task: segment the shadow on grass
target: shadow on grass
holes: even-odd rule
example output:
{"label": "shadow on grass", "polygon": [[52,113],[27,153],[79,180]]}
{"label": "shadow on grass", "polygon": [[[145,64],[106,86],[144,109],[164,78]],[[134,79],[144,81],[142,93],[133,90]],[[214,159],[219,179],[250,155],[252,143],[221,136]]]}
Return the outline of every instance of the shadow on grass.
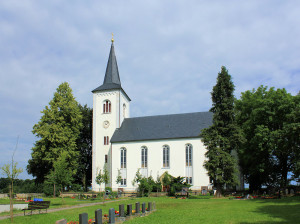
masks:
{"label": "shadow on grass", "polygon": [[[256,209],[254,212],[266,215],[270,217],[279,219],[282,221],[263,221],[258,223],[266,223],[264,224],[271,223],[299,223],[300,217],[300,198],[298,197],[292,197],[294,198],[284,199],[260,200],[253,200],[253,202],[258,202],[262,204],[264,204],[263,205]],[[242,224],[252,223],[254,222],[242,222]]]}

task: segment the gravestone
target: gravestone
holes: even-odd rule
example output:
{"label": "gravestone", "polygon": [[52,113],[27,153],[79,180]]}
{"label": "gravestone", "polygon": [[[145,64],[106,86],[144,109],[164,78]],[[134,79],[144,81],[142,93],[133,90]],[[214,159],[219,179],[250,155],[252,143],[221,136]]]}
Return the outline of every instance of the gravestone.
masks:
{"label": "gravestone", "polygon": [[148,211],[151,212],[152,210],[152,203],[150,202],[148,202]]}
{"label": "gravestone", "polygon": [[136,202],[136,214],[140,214],[140,202]]}
{"label": "gravestone", "polygon": [[288,195],[289,192],[288,189],[285,189],[285,195]]}
{"label": "gravestone", "polygon": [[79,224],[88,224],[88,214],[86,213],[81,213],[83,214],[79,214]]}
{"label": "gravestone", "polygon": [[97,209],[95,212],[95,224],[102,224],[102,209]]}
{"label": "gravestone", "polygon": [[110,208],[109,211],[109,222],[110,224],[114,224],[115,222],[115,212],[114,208]]}
{"label": "gravestone", "polygon": [[294,195],[294,189],[291,189],[290,192],[291,195]]}
{"label": "gravestone", "polygon": [[156,203],[154,202],[152,203],[153,207],[152,209],[155,211],[156,209]]}
{"label": "gravestone", "polygon": [[132,216],[132,204],[128,204],[127,207],[127,216]]}
{"label": "gravestone", "polygon": [[145,214],[146,209],[146,205],[144,201],[142,204],[142,214]]}
{"label": "gravestone", "polygon": [[57,223],[54,224],[67,224],[67,220],[66,219],[62,219],[55,222]]}
{"label": "gravestone", "polygon": [[125,217],[124,206],[124,204],[120,204],[122,205],[119,205],[119,216],[121,217]]}

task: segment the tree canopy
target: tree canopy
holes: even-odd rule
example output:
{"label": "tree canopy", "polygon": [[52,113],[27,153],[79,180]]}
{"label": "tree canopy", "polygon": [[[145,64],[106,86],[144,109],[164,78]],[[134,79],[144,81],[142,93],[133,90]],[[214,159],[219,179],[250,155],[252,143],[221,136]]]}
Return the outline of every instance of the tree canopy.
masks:
{"label": "tree canopy", "polygon": [[291,171],[295,179],[299,179],[299,156],[300,150],[299,146],[300,128],[300,106],[299,95],[293,96],[284,89],[278,89],[261,86],[256,90],[247,91],[242,94],[240,99],[236,101],[236,115],[238,124],[242,128],[246,142],[239,147],[239,152],[240,164],[245,175],[246,179],[250,186],[250,191],[259,190],[262,186],[283,187],[289,184],[288,175]]}
{"label": "tree canopy", "polygon": [[66,159],[68,166],[75,170],[77,169],[77,158],[79,154],[76,143],[80,133],[80,129],[82,125],[82,116],[78,104],[73,95],[72,90],[67,82],[60,84],[52,99],[42,112],[42,116],[39,122],[33,126],[33,133],[39,138],[32,149],[31,158],[28,162],[27,171],[35,177],[37,182],[43,182],[45,178],[53,168],[53,164],[59,157],[63,151],[67,152],[67,157]]}

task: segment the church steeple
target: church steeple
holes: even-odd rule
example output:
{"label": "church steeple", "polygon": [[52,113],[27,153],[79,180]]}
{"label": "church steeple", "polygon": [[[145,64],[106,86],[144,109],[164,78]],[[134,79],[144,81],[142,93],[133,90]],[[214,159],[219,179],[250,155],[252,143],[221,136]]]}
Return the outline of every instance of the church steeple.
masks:
{"label": "church steeple", "polygon": [[118,68],[115,52],[114,47],[114,40],[112,37],[111,42],[112,42],[111,45],[109,57],[106,69],[104,80],[102,85],[92,91],[93,93],[102,91],[117,90],[117,89],[121,90],[128,99],[130,101],[131,101],[127,94],[126,93],[121,86],[121,83]]}
{"label": "church steeple", "polygon": [[115,54],[113,40],[112,38],[112,42],[109,57],[108,61],[105,75],[103,85],[107,84],[112,83],[116,84],[121,85],[119,74],[116,57]]}

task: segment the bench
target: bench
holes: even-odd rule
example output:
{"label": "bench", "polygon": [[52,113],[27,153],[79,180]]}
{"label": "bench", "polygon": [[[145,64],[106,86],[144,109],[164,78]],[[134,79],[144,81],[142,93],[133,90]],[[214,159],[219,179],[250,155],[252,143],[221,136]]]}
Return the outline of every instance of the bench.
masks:
{"label": "bench", "polygon": [[50,201],[31,201],[33,202],[29,202],[28,207],[29,208],[22,209],[24,212],[24,217],[25,215],[25,211],[27,210],[31,210],[31,214],[32,216],[32,211],[35,210],[39,210],[39,214],[42,209],[46,209],[46,213],[50,205]]}

